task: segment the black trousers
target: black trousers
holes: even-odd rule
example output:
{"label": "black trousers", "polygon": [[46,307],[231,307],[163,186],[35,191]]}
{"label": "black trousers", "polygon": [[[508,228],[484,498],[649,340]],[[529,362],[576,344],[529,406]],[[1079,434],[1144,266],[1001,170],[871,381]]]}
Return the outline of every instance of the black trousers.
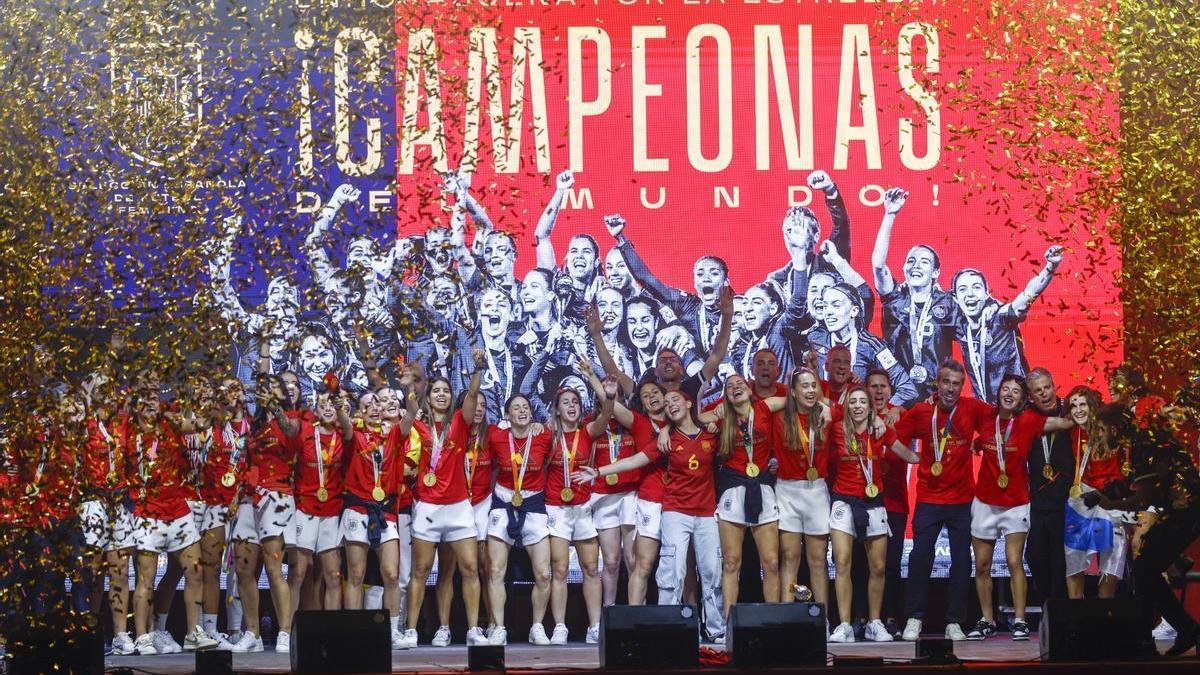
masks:
{"label": "black trousers", "polygon": [[886,564],[885,588],[883,603],[883,615],[885,619],[892,618],[899,620],[903,616],[904,604],[904,587],[901,572],[901,566],[908,520],[908,514],[889,511],[887,515],[890,529],[892,534],[888,541]]}
{"label": "black trousers", "polygon": [[1030,510],[1030,528],[1027,540],[1025,555],[1034,583],[1043,601],[1050,598],[1067,598],[1066,584],[1064,538],[1065,516],[1063,510],[1057,512]]}
{"label": "black trousers", "polygon": [[1133,562],[1132,574],[1137,588],[1137,595],[1143,599],[1144,619],[1148,627],[1153,625],[1157,611],[1183,636],[1197,631],[1197,624],[1187,612],[1163,575],[1166,571],[1200,535],[1200,508],[1194,508],[1188,511],[1162,512],[1154,524],[1143,534],[1141,550]]}
{"label": "black trousers", "polygon": [[970,503],[947,505],[918,502],[913,513],[914,545],[909,558],[909,573],[905,591],[905,613],[907,617],[922,619],[925,615],[927,593],[935,555],[937,538],[943,527],[948,531],[951,559],[948,605],[946,623],[963,623],[967,616],[972,570],[972,557],[970,528],[971,522]]}

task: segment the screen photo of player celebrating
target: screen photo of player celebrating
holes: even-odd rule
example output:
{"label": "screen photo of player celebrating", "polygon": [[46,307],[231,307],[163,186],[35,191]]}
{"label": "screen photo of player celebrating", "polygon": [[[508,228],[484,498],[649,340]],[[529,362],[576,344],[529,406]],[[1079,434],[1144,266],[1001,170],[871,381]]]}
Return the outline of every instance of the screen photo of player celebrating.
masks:
{"label": "screen photo of player celebrating", "polygon": [[571,237],[560,269],[551,238],[564,196],[574,186],[574,177],[570,170],[558,174],[555,183],[555,192],[540,217],[534,232],[537,268],[554,271],[552,280],[554,292],[558,297],[559,309],[558,313],[564,322],[582,326],[584,309],[595,301],[596,294],[603,283],[598,244],[592,236],[585,234],[576,234]]}
{"label": "screen photo of player celebrating", "polygon": [[912,247],[907,254],[903,266],[904,281],[897,285],[886,262],[894,223],[909,194],[900,188],[891,188],[884,195],[884,215],[872,253],[875,287],[882,305],[882,328],[884,339],[906,371],[917,390],[917,399],[927,398],[933,389],[933,374],[939,364],[950,356],[958,318],[958,309],[953,297],[938,286],[938,279],[941,273],[939,256],[931,247],[921,244]]}
{"label": "screen photo of player celebrating", "polygon": [[1063,259],[1063,248],[1056,245],[1048,248],[1044,255],[1046,264],[1013,301],[1003,304],[991,296],[987,281],[980,271],[972,269],[964,269],[955,274],[952,281],[954,297],[962,312],[956,334],[961,350],[967,361],[974,396],[993,404],[1000,379],[1007,374],[1024,375],[1028,370],[1019,326],[1027,317],[1030,305],[1047,289]]}
{"label": "screen photo of player celebrating", "polygon": [[481,380],[481,390],[488,402],[488,417],[500,420],[506,404],[515,393],[527,391],[523,381],[532,371],[534,379],[540,374],[524,345],[518,342],[512,334],[512,312],[508,296],[499,289],[492,288],[484,291],[480,297],[478,318],[480,335],[486,363],[486,367]]}
{"label": "screen photo of player celebrating", "polygon": [[[792,370],[797,348],[802,355],[804,346],[796,344],[796,337],[800,334],[802,321],[807,312],[804,285],[795,284],[799,291],[784,303],[773,286],[764,283],[752,287],[744,293],[746,304],[743,327],[731,350],[732,361],[736,372],[749,380],[754,377],[753,367],[755,356],[764,351],[774,353],[778,368],[777,373]],[[832,244],[825,244],[832,249]]]}
{"label": "screen photo of player celebrating", "polygon": [[[820,223],[812,209],[805,206],[794,206],[789,208],[782,223],[784,244],[790,258],[786,265],[768,275],[765,281],[775,286],[782,297],[791,297],[798,292],[797,285],[803,285],[808,278],[819,273],[829,273],[833,271],[829,262],[814,254],[814,250],[820,240]],[[832,227],[828,241],[832,242],[841,258],[848,259],[850,255],[850,222],[845,205],[836,185],[824,170],[815,170],[805,179],[812,192],[821,191],[832,221]]]}

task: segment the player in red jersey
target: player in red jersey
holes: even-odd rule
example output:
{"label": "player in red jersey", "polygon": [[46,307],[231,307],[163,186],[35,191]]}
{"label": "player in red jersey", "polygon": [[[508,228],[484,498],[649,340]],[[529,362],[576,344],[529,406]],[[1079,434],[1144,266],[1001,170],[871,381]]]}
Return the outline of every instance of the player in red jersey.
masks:
{"label": "player in red jersey", "polygon": [[[844,404],[848,386],[854,381],[854,375],[852,367],[852,358],[849,348],[844,345],[834,345],[827,354],[825,364],[825,372],[827,379],[822,382],[822,391],[823,397],[830,406]],[[820,373],[816,366],[816,353],[809,351],[809,367]]]}
{"label": "player in red jersey", "polygon": [[910,462],[916,463],[920,458],[898,441],[893,431],[886,429],[880,436],[872,426],[878,418],[869,393],[862,385],[850,385],[845,406],[835,409],[830,429],[829,453],[835,477],[831,490],[830,529],[836,574],[835,587],[841,622],[829,637],[830,642],[854,642],[856,637],[850,623],[853,616],[852,552],[856,541],[861,541],[866,549],[868,569],[868,621],[864,635],[868,641],[885,642],[894,638],[881,621],[886,562],[887,539],[891,534],[882,497],[882,460],[889,451]]}
{"label": "player in red jersey", "polygon": [[1028,396],[1027,386],[1023,377],[1010,374],[1002,378],[996,394],[997,409],[978,418],[974,449],[982,454],[971,520],[972,545],[976,563],[975,582],[983,617],[967,635],[968,639],[981,640],[994,634],[996,627],[993,617],[991,569],[996,541],[1004,535],[1012,590],[1015,617],[1011,627],[1013,640],[1028,640],[1029,631],[1025,618],[1027,583],[1023,562],[1023,554],[1029,528],[1030,501],[1028,467],[1028,451],[1036,438],[1044,434],[1068,430],[1073,424],[1068,420],[1046,416],[1033,409],[1024,409]]}
{"label": "player in red jersey", "polygon": [[488,553],[489,565],[488,584],[489,606],[493,622],[488,635],[491,645],[502,645],[507,643],[507,632],[504,621],[506,595],[505,580],[510,549],[514,545],[523,545],[530,558],[535,583],[531,597],[533,612],[529,642],[536,645],[549,645],[543,623],[549,599],[551,574],[549,535],[544,490],[552,435],[533,422],[531,404],[524,395],[515,394],[504,404],[509,429],[493,426],[489,428],[487,445],[496,465],[496,478],[491,504],[488,529]]}
{"label": "player in red jersey", "polygon": [[[886,561],[883,611],[885,624],[892,635],[900,631],[896,624],[903,613],[903,583],[901,575],[901,565],[910,509],[908,477],[911,465],[895,453],[887,453],[879,466],[882,479],[883,502],[892,536],[888,538]],[[891,401],[894,391],[887,371],[879,368],[872,368],[867,373],[866,386],[872,400],[873,408],[886,424],[893,425],[904,411],[901,407],[892,405]],[[859,546],[854,553],[854,570],[866,571],[867,563],[863,549]],[[859,586],[860,581],[857,577],[854,585]]]}
{"label": "player in red jersey", "polygon": [[[463,576],[463,599],[468,622],[467,645],[487,644],[487,637],[478,625],[480,588],[477,566],[476,522],[463,462],[468,452],[471,430],[468,419],[474,420],[479,402],[480,374],[485,365],[485,355],[477,348],[473,353],[475,370],[471,378],[460,410],[451,410],[452,396],[449,380],[435,377],[430,384],[427,412],[428,425],[416,423],[422,438],[421,449],[416,461],[417,471],[416,493],[412,516],[413,531],[412,548],[413,571],[408,588],[407,624],[400,647],[415,648],[418,639],[416,627],[425,595],[425,588],[439,544],[452,548],[455,561]],[[448,621],[439,627],[435,641],[450,644]]]}
{"label": "player in red jersey", "polygon": [[570,478],[578,466],[595,466],[593,443],[607,428],[618,386],[615,378],[608,378],[602,384],[586,359],[580,359],[579,367],[588,377],[596,396],[597,409],[592,420],[583,423],[583,404],[575,389],[560,388],[555,397],[552,415],[553,440],[548,463],[546,496],[547,522],[550,532],[551,570],[551,610],[555,625],[550,640],[550,645],[566,645],[569,636],[565,622],[570,545],[574,544],[578,562],[583,574],[583,593],[589,621],[585,639],[587,644],[598,644],[602,596],[602,585],[599,573],[599,546],[590,503],[591,484],[573,485]]}
{"label": "player in red jersey", "polygon": [[827,562],[830,503],[827,481],[829,471],[828,440],[831,411],[821,400],[820,379],[814,371],[803,367],[795,370],[791,377],[787,405],[774,418],[775,455],[778,466],[775,490],[779,511],[781,582],[781,602],[793,598],[792,586],[796,581],[802,555],[806,555],[810,575],[809,586],[817,603],[828,605],[828,573]]}
{"label": "player in red jersey", "polygon": [[[668,487],[663,496],[662,548],[659,577],[659,604],[678,604],[682,596],[687,566],[687,551],[693,548],[701,580],[701,592],[705,608],[705,631],[707,638],[715,642],[724,642],[725,622],[721,583],[720,539],[714,514],[716,505],[714,470],[719,450],[719,437],[698,425],[693,412],[693,401],[682,391],[672,391],[665,396],[670,433],[660,434],[660,442],[644,448],[636,455],[602,467],[581,467],[576,473],[576,482],[586,482],[612,474],[647,467],[664,456],[669,464],[664,481]],[[668,449],[663,451],[664,441]]]}

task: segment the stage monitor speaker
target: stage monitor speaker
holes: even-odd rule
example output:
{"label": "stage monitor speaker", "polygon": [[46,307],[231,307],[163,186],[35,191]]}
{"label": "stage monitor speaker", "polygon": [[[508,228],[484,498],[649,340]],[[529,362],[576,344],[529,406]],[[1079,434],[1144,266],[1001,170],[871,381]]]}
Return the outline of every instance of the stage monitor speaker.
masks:
{"label": "stage monitor speaker", "polygon": [[387,612],[380,610],[337,610],[333,611],[298,611],[295,616],[291,640],[290,661],[292,672],[305,674],[348,673],[391,673],[391,631]]}
{"label": "stage monitor speaker", "polygon": [[611,605],[603,608],[600,643],[600,668],[605,669],[638,669],[657,668],[668,669],[697,668],[699,664],[699,619],[696,607],[688,605],[636,606]]}
{"label": "stage monitor speaker", "polygon": [[505,671],[504,646],[498,645],[473,645],[468,647],[468,671]]}
{"label": "stage monitor speaker", "polygon": [[215,650],[195,651],[195,675],[233,675],[232,652]]}
{"label": "stage monitor speaker", "polygon": [[953,641],[949,639],[939,638],[918,637],[915,646],[915,658],[922,663],[938,665],[960,663],[959,659],[954,655]]}
{"label": "stage monitor speaker", "polygon": [[1155,655],[1156,651],[1149,627],[1145,625],[1140,601],[1135,598],[1114,599],[1049,599],[1044,606],[1039,633],[1042,659],[1048,661],[1099,661],[1142,658]]}
{"label": "stage monitor speaker", "polygon": [[730,607],[726,645],[731,653],[732,663],[738,668],[759,667],[821,666],[826,665],[826,624],[825,609],[822,604],[806,602],[784,603],[739,603]]}
{"label": "stage monitor speaker", "polygon": [[92,615],[80,618],[76,617],[50,627],[42,626],[37,628],[26,626],[10,635],[6,644],[7,658],[11,658],[7,672],[16,675],[37,674],[53,672],[77,675],[101,675],[105,672],[103,638]]}

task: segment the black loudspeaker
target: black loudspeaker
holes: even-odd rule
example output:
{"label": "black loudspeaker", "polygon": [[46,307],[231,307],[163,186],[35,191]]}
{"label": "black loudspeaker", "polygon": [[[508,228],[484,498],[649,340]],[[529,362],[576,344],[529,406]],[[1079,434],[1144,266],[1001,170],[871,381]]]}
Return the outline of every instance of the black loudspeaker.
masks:
{"label": "black loudspeaker", "polygon": [[90,615],[82,618],[74,618],[60,625],[24,628],[17,631],[9,638],[6,648],[11,662],[7,672],[17,675],[28,675],[53,672],[80,675],[101,675],[105,672],[103,638],[96,626],[94,617]]}
{"label": "black loudspeaker", "polygon": [[468,647],[468,671],[505,671],[504,646],[498,645],[474,645]]}
{"label": "black loudspeaker", "polygon": [[391,673],[391,634],[389,618],[384,610],[337,610],[333,611],[298,611],[295,616],[290,646],[290,663],[292,672],[309,674],[326,673]]}
{"label": "black loudspeaker", "polygon": [[819,603],[791,602],[787,603],[738,603],[730,608],[726,644],[731,653],[732,663],[738,668],[757,667],[821,666],[826,665],[826,626],[825,607]]}
{"label": "black loudspeaker", "polygon": [[658,668],[668,669],[697,668],[699,664],[699,619],[696,607],[688,605],[636,606],[612,605],[603,608],[600,641],[600,668],[605,669],[635,669]]}
{"label": "black loudspeaker", "polygon": [[1157,654],[1149,626],[1145,625],[1141,602],[1136,598],[1113,599],[1049,599],[1044,606],[1039,633],[1042,659],[1048,661],[1100,661],[1152,657]]}
{"label": "black loudspeaker", "polygon": [[233,675],[232,652],[226,651],[206,650],[195,652],[195,675]]}

